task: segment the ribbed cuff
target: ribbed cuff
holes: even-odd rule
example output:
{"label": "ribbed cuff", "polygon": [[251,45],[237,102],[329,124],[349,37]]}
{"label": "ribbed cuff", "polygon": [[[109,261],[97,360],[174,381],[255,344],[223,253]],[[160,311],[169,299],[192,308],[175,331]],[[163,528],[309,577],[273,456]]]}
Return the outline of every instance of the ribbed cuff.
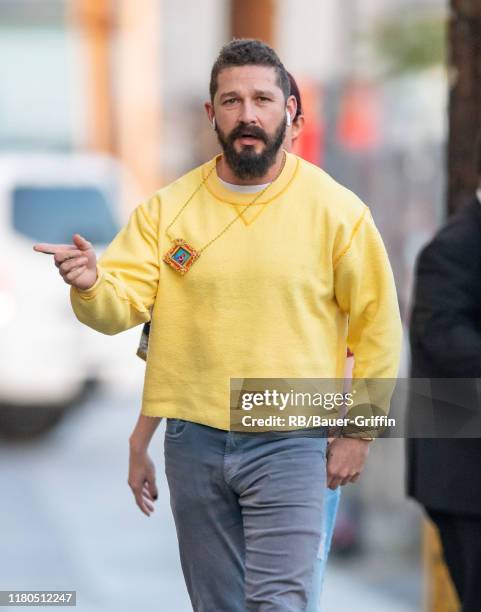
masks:
{"label": "ribbed cuff", "polygon": [[72,286],[72,290],[82,299],[89,299],[94,298],[98,290],[99,286],[103,279],[104,273],[103,269],[97,263],[96,267],[97,271],[97,278],[94,284],[90,288],[83,290]]}

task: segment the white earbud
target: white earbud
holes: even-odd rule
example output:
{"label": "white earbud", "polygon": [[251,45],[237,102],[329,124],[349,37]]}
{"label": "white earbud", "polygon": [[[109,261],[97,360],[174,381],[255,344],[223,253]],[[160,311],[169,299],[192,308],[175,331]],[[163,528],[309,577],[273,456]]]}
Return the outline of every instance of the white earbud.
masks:
{"label": "white earbud", "polygon": [[212,122],[212,126],[215,131],[216,128],[216,122],[215,117],[213,117]]}
{"label": "white earbud", "polygon": [[291,116],[288,110],[286,108],[286,117],[287,121],[286,124],[289,128],[292,125],[292,121]]}

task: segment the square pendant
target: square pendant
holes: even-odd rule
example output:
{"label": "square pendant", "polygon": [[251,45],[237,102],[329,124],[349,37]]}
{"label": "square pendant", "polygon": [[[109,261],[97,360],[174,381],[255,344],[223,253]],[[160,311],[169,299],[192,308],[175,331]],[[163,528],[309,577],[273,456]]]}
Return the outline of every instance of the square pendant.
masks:
{"label": "square pendant", "polygon": [[176,239],[171,249],[164,255],[163,260],[167,264],[182,275],[186,273],[194,262],[199,258],[200,254],[183,239]]}

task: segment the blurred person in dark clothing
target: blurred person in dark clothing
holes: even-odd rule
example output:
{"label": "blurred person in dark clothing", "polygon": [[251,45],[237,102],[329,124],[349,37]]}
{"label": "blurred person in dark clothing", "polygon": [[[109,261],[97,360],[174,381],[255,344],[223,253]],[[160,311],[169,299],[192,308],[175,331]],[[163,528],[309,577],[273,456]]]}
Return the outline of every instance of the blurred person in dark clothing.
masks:
{"label": "blurred person in dark clothing", "polygon": [[[411,354],[411,378],[450,379],[466,379],[462,381],[432,381],[431,386],[445,387],[446,394],[433,394],[432,413],[436,432],[449,425],[451,439],[417,438],[408,439],[407,450],[408,467],[407,478],[408,495],[416,499],[424,508],[427,514],[438,528],[446,562],[461,602],[463,612],[479,612],[481,608],[481,438],[452,438],[467,413],[466,408],[479,417],[475,379],[481,378],[481,132],[477,147],[478,188],[471,202],[456,214],[421,252],[417,261],[414,295],[410,329]],[[465,395],[471,393],[471,406],[455,400],[458,388]],[[411,402],[410,410],[415,413],[418,407]],[[451,413],[451,420],[447,420],[448,409]],[[455,399],[454,404],[446,395]]]}

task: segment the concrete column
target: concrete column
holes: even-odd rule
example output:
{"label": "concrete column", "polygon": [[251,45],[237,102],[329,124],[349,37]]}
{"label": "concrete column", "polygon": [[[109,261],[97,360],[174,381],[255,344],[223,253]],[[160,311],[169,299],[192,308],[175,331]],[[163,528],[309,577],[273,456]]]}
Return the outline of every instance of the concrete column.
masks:
{"label": "concrete column", "polygon": [[256,38],[261,40],[271,46],[275,46],[275,17],[277,6],[276,0],[231,0],[231,34],[233,38]]}

